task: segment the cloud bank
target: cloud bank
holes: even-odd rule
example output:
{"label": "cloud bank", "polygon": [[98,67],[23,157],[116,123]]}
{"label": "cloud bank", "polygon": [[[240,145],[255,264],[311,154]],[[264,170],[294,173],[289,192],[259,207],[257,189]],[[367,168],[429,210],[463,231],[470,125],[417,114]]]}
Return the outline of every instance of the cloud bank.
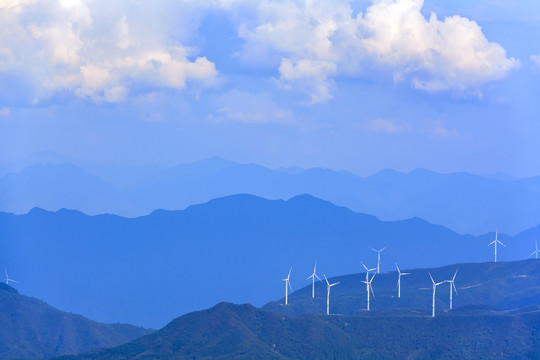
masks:
{"label": "cloud bank", "polygon": [[[191,50],[169,36],[167,32],[144,23],[137,12],[146,12],[143,7],[132,4],[124,6],[102,8],[103,3],[78,0],[11,0],[0,3],[0,73],[18,73],[21,77],[30,78],[34,88],[32,101],[37,102],[53,94],[65,92],[70,92],[81,98],[88,98],[98,102],[120,102],[132,91],[160,88],[183,89],[189,81],[203,85],[210,83],[217,75],[215,64],[203,56],[194,58]],[[130,12],[133,22],[127,16],[129,5],[133,5]]]}
{"label": "cloud bank", "polygon": [[238,37],[245,41],[236,58],[253,66],[270,66],[275,69],[277,82],[283,88],[301,90],[309,95],[310,103],[320,103],[330,100],[336,79],[343,77],[378,79],[381,75],[392,78],[396,84],[407,83],[414,88],[429,92],[448,91],[465,95],[479,95],[486,84],[500,79],[519,66],[519,61],[507,55],[503,47],[487,39],[476,22],[457,15],[440,19],[434,12],[426,19],[422,14],[423,0],[376,0],[362,13],[354,14],[349,0],[256,0],[162,1],[158,3],[134,3],[121,0],[111,3],[77,0],[4,0],[0,5],[0,76],[16,74],[32,87],[32,101],[36,102],[55,94],[68,94],[98,102],[120,102],[130,94],[161,89],[183,89],[190,84],[203,88],[213,83],[218,75],[219,59],[210,60],[186,44],[187,34],[194,36],[206,11],[224,12],[235,25]]}

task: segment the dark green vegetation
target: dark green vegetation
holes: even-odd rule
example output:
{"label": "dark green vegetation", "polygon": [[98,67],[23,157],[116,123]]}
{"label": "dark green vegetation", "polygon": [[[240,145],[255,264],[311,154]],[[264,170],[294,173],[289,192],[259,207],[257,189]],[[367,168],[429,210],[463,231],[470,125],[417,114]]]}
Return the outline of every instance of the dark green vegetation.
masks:
{"label": "dark green vegetation", "polygon": [[401,359],[538,359],[540,355],[540,311],[536,308],[522,313],[500,312],[485,310],[464,310],[434,318],[405,310],[395,315],[371,313],[367,316],[284,315],[260,310],[250,305],[236,305],[221,303],[211,309],[188,314],[174,320],[161,330],[115,348],[95,351],[77,356],[64,357],[65,360],[196,359]]}
{"label": "dark green vegetation", "polygon": [[391,170],[385,170],[367,177],[361,177],[348,172],[317,168],[311,169],[291,168],[274,170],[253,164],[240,164],[218,158],[212,158],[189,164],[182,164],[166,169],[112,165],[102,166],[87,164],[82,168],[69,164],[29,166],[18,173],[6,174],[0,178],[0,210],[19,213],[25,213],[35,206],[55,211],[61,208],[77,209],[88,214],[112,213],[125,216],[143,216],[156,209],[180,209],[219,197],[247,193],[263,197],[288,199],[299,194],[307,193],[353,210],[374,215],[382,219],[391,220],[420,217],[428,221],[446,226],[460,233],[483,234],[498,226],[504,233],[513,234],[540,223],[540,177],[516,180],[493,178],[465,173],[441,174],[422,169],[404,173]]}
{"label": "dark green vegetation", "polygon": [[21,295],[13,288],[0,282],[0,359],[44,359],[65,354],[74,354],[97,348],[116,346],[151,332],[150,330],[125,324],[103,324],[92,321],[81,316],[60,311],[39,300]]}
{"label": "dark green vegetation", "polygon": [[[389,246],[382,255],[383,271],[393,270],[395,260],[404,268],[431,267],[454,263],[491,261],[494,251],[486,245],[494,239],[494,232],[480,236],[461,235],[439,225],[435,225],[418,218],[400,221],[384,222],[373,216],[358,213],[308,195],[297,196],[287,201],[265,199],[249,195],[238,195],[218,199],[180,211],[156,211],[147,216],[132,219],[111,215],[89,216],[76,211],[66,210],[51,212],[35,209],[25,215],[0,214],[0,264],[7,264],[11,274],[19,283],[20,289],[57,306],[102,322],[123,322],[158,328],[179,314],[212,306],[218,302],[249,303],[259,306],[283,294],[282,280],[292,265],[291,283],[294,290],[306,285],[305,278],[310,275],[314,261],[318,260],[319,272],[331,276],[362,272],[360,260],[371,266],[375,265],[376,255],[368,248]],[[539,227],[512,237],[500,233],[500,239],[508,246],[500,250],[499,259],[504,260],[525,259],[534,248],[534,237]],[[52,280],[55,284],[54,288],[48,285]]]}
{"label": "dark green vegetation", "polygon": [[[455,281],[458,293],[453,295],[453,308],[474,305],[485,305],[501,309],[513,309],[540,305],[540,260],[531,259],[522,261],[472,264],[459,264],[432,269],[415,269],[411,270],[401,269],[401,271],[411,273],[411,275],[403,276],[401,282],[401,298],[397,298],[397,271],[376,275],[372,283],[375,298],[371,298],[370,309],[402,308],[417,309],[430,313],[432,301],[432,283],[427,272],[430,271],[436,282],[452,279],[455,271],[459,268]],[[340,314],[357,314],[366,308],[366,285],[360,281],[365,280],[365,273],[334,277],[328,280],[332,283],[340,281],[339,285],[331,288],[331,313]],[[284,299],[264,305],[264,310],[293,314],[311,313],[326,314],[326,284],[318,282],[315,289],[315,298],[312,298],[312,283],[289,296],[289,304],[285,307]],[[449,307],[449,295],[450,283],[437,286],[436,295],[436,305],[437,313],[447,312]]]}

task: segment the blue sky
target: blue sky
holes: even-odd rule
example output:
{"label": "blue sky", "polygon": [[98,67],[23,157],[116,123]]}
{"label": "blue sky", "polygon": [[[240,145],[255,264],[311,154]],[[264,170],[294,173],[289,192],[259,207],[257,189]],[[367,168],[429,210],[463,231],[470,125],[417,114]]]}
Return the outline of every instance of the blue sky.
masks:
{"label": "blue sky", "polygon": [[365,1],[236,0],[135,2],[131,1],[6,0],[0,4],[0,163],[20,162],[35,152],[49,151],[84,160],[106,163],[171,165],[216,155],[242,162],[254,162],[271,167],[290,166],[339,168],[364,175],[386,168],[408,171],[419,166],[442,172],[507,173],[518,177],[540,175],[540,112],[537,104],[540,93],[540,4],[536,1],[455,1],[385,0]]}

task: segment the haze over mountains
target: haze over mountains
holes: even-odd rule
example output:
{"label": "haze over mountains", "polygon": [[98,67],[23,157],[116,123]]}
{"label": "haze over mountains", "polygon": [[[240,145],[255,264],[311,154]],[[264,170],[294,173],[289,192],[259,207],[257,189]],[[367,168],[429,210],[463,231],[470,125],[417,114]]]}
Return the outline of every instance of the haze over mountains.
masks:
{"label": "haze over mountains", "polygon": [[[288,200],[268,200],[250,195],[237,195],[218,199],[179,211],[160,210],[140,218],[125,218],[114,215],[89,216],[77,211],[63,210],[56,212],[35,209],[24,215],[0,213],[0,263],[6,263],[22,291],[43,299],[54,306],[106,322],[125,322],[156,328],[182,313],[209,307],[220,301],[249,302],[258,306],[283,295],[282,280],[292,264],[292,285],[294,289],[305,285],[315,260],[319,260],[319,271],[329,276],[357,273],[361,270],[360,260],[371,266],[375,264],[376,256],[369,248],[389,246],[382,256],[382,271],[393,270],[395,260],[404,268],[437,266],[455,263],[491,261],[494,251],[486,245],[494,239],[494,232],[479,236],[461,235],[439,225],[434,225],[418,218],[385,223],[370,215],[360,214],[308,195],[299,196]],[[534,237],[540,230],[539,226],[514,236],[498,235],[507,247],[500,250],[499,260],[525,259],[534,248]]]}
{"label": "haze over mountains", "polygon": [[316,168],[307,170],[295,168],[273,170],[254,164],[240,164],[215,157],[209,159],[164,169],[149,166],[145,167],[84,164],[80,167],[69,163],[37,164],[24,168],[20,172],[4,174],[0,179],[0,210],[17,213],[25,213],[35,206],[54,211],[63,208],[75,209],[90,214],[110,213],[129,217],[146,215],[157,209],[177,210],[222,196],[245,193],[272,199],[287,199],[296,195],[307,193],[353,210],[374,215],[385,220],[397,220],[419,217],[436,224],[440,224],[460,233],[481,234],[498,228],[508,234],[515,234],[540,223],[540,177],[512,180],[461,173],[441,174],[422,169],[418,169],[406,174],[391,170],[385,170],[367,177],[361,177],[347,172]]}

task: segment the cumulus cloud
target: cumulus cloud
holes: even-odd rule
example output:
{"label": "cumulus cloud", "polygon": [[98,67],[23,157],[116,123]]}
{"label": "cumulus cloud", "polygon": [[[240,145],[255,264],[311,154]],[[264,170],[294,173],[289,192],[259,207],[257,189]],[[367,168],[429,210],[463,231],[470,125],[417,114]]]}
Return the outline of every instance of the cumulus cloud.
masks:
{"label": "cumulus cloud", "polygon": [[[480,94],[483,85],[502,78],[519,65],[519,60],[508,58],[503,47],[487,40],[478,24],[471,20],[457,15],[440,19],[433,12],[427,20],[421,13],[424,0],[375,0],[365,13],[354,16],[349,1],[341,0],[321,1],[299,0],[268,0],[251,3],[250,17],[256,13],[256,20],[239,18],[239,35],[246,43],[240,56],[247,61],[265,61],[279,56],[279,79],[284,86],[308,86],[312,102],[323,102],[331,98],[330,87],[335,76],[365,75],[374,69],[390,72],[396,82],[408,81],[415,88],[430,92],[453,91],[462,94]],[[231,7],[231,1],[226,1],[227,6]]]}
{"label": "cumulus cloud", "polygon": [[[10,0],[0,4],[0,73],[18,73],[27,78],[32,78],[36,91],[36,101],[59,92],[70,92],[78,96],[100,102],[118,102],[123,100],[133,91],[143,91],[159,88],[184,89],[190,81],[203,86],[210,84],[217,76],[215,64],[203,56],[196,57],[192,49],[181,44],[168,30],[141,21],[142,15],[152,17],[142,5],[118,2],[106,9],[100,8],[100,3],[80,0],[46,0],[42,1],[20,0]],[[128,8],[133,20],[124,14]],[[163,14],[153,14],[158,18]]]}

